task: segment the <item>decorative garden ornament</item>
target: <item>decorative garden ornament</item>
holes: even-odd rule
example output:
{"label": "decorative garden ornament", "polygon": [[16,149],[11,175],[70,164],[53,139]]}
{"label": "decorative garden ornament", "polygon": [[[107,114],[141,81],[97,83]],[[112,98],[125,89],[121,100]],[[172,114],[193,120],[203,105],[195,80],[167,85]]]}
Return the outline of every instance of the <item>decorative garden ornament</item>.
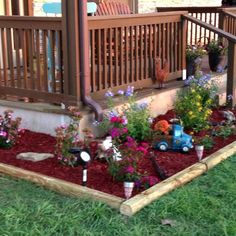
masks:
{"label": "decorative garden ornament", "polygon": [[124,182],[124,192],[126,199],[129,199],[131,197],[133,190],[134,186],[134,182]]}
{"label": "decorative garden ornament", "polygon": [[122,159],[121,154],[115,146],[113,146],[112,142],[112,138],[113,137],[109,136],[100,144],[99,145],[99,146],[102,151],[102,153],[100,153],[99,158],[106,158],[106,154],[105,154],[108,149],[112,148],[113,150],[113,159],[116,161],[120,161]]}
{"label": "decorative garden ornament", "polygon": [[204,146],[202,145],[196,145],[195,148],[197,155],[199,161],[201,161],[203,156],[204,148]]}

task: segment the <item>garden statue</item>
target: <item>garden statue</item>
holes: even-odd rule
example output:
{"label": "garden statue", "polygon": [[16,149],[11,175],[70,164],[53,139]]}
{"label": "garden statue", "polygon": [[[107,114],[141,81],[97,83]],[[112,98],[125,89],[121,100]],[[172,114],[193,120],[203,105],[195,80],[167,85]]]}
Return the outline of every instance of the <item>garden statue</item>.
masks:
{"label": "garden statue", "polygon": [[157,149],[161,151],[166,151],[169,149],[175,150],[179,150],[185,153],[189,151],[193,147],[192,143],[193,141],[191,136],[185,133],[184,134],[183,128],[181,125],[173,124],[169,126],[169,131],[167,134],[166,132],[157,134],[155,137],[155,142],[154,140],[153,148]]}

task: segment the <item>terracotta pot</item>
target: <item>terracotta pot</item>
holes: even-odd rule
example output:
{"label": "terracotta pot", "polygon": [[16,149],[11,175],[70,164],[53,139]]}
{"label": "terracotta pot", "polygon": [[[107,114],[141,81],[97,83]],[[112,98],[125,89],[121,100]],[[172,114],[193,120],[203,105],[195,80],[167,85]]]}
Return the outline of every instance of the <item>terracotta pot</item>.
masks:
{"label": "terracotta pot", "polygon": [[211,70],[211,71],[216,72],[221,64],[222,60],[223,60],[224,56],[220,55],[217,53],[209,52],[208,54],[209,62],[209,66]]}
{"label": "terracotta pot", "polygon": [[201,161],[203,156],[204,148],[204,146],[202,145],[196,145],[195,148],[197,155],[199,161]]}
{"label": "terracotta pot", "polygon": [[129,199],[131,197],[134,186],[134,182],[124,182],[124,192],[126,199]]}

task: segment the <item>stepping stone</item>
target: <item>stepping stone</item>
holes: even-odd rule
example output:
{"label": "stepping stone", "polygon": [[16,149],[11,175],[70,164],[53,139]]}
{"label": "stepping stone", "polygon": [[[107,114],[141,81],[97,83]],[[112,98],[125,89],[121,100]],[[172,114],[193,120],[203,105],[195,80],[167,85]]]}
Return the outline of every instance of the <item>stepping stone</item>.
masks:
{"label": "stepping stone", "polygon": [[18,154],[16,158],[18,159],[30,161],[35,162],[41,161],[49,158],[53,158],[54,156],[53,154],[49,153],[41,153],[29,152],[25,152],[27,153],[22,153]]}

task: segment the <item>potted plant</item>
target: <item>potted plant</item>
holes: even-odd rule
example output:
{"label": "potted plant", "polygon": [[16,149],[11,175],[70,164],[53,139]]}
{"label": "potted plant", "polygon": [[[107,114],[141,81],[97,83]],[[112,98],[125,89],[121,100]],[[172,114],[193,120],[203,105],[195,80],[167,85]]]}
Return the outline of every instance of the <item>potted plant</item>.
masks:
{"label": "potted plant", "polygon": [[191,75],[194,75],[199,68],[200,68],[202,60],[202,58],[206,53],[206,52],[202,46],[198,45],[197,46],[193,45],[192,46],[188,45],[186,49],[186,63],[187,77]]}
{"label": "potted plant", "polygon": [[206,49],[207,49],[208,52],[209,62],[210,69],[215,72],[218,71],[220,71],[219,72],[223,70],[223,66],[221,64],[223,59],[227,52],[227,48],[223,45],[222,41],[218,40],[213,40],[209,42]]}
{"label": "potted plant", "polygon": [[112,176],[114,180],[121,182],[123,182],[124,186],[124,190],[125,196],[128,199],[132,194],[135,182],[139,181],[141,175],[138,171],[137,164],[138,160],[147,152],[147,146],[138,145],[136,141],[132,138],[128,136],[125,142],[118,147],[117,148],[120,153],[121,153],[121,157],[122,159],[118,161],[113,158],[113,153],[110,153],[110,157],[107,159],[109,164],[108,169],[109,172]]}

